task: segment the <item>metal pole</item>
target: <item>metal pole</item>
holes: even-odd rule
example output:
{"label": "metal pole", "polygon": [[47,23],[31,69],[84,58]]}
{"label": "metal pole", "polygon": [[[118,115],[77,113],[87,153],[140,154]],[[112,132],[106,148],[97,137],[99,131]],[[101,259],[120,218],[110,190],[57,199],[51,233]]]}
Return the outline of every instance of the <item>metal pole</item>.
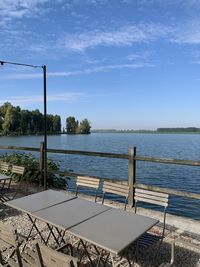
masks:
{"label": "metal pole", "polygon": [[4,61],[0,60],[0,65],[3,66],[4,64],[8,64],[13,65],[22,66],[36,68],[42,68],[43,70],[43,80],[44,98],[44,174],[44,188],[46,191],[47,187],[47,108],[46,91],[46,65],[41,66],[29,64],[20,63],[16,62]]}
{"label": "metal pole", "polygon": [[48,189],[47,188],[47,106],[46,89],[46,65],[43,65],[43,79],[44,95],[44,190]]}

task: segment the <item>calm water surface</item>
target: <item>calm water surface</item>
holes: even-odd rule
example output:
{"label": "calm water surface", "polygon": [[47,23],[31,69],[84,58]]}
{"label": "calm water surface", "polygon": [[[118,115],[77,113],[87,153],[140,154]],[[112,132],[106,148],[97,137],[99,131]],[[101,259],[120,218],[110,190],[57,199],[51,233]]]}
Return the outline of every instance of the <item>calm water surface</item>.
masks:
{"label": "calm water surface", "polygon": [[[72,135],[48,136],[48,148],[55,148],[90,151],[123,153],[128,153],[128,147],[137,146],[137,155],[170,158],[181,159],[200,160],[200,135],[186,134],[149,134],[103,133],[93,133],[90,135]],[[200,167],[192,167],[172,165],[142,162],[137,162],[137,181],[143,183],[172,188],[185,191],[200,193]],[[71,170],[90,175],[95,175],[109,178],[118,178],[127,179],[128,173],[128,164],[127,160],[80,156],[69,155],[49,154],[48,156],[59,162],[62,170]],[[196,219],[200,219],[200,202],[190,199],[178,197],[170,197],[170,206],[168,211],[174,214],[187,216]],[[0,145],[11,145],[20,146],[39,147],[40,143],[44,138],[41,136],[27,136],[25,137],[0,137]],[[0,151],[1,154],[6,151]]]}

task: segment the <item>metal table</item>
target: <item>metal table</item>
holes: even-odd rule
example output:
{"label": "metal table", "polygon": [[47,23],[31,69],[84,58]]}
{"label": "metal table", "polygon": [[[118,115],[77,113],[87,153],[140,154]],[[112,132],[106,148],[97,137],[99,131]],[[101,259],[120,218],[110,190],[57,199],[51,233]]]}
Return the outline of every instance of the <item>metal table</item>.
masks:
{"label": "metal table", "polygon": [[63,202],[65,202],[70,200],[76,198],[75,196],[69,195],[65,193],[53,190],[49,189],[51,190],[48,190],[37,193],[23,197],[6,202],[5,204],[11,207],[24,212],[28,214],[32,214],[34,212],[53,206]]}
{"label": "metal table", "polygon": [[[40,235],[43,241],[47,243],[51,234],[52,234],[56,241],[60,246],[66,232],[79,238],[91,263],[91,266],[94,266],[87,250],[86,242],[88,242],[93,245],[98,253],[98,263],[100,262],[102,252],[107,250],[114,266],[113,255],[118,255],[126,248],[143,234],[156,224],[159,221],[148,217],[135,214],[134,213],[112,208],[104,205],[67,195],[67,194],[51,190],[48,190],[43,192],[7,202],[6,205],[10,206],[19,210],[26,212],[32,222],[33,226],[39,232],[35,223],[37,219],[44,221],[47,225],[50,231],[47,240],[46,240]],[[52,232],[54,226],[57,231],[58,237]],[[101,252],[98,251],[100,247]]]}
{"label": "metal table", "polygon": [[132,243],[137,240],[140,236],[146,232],[156,224],[158,223],[158,220],[143,216],[117,209],[110,209],[105,212],[98,215],[76,226],[69,229],[69,233],[78,237],[81,241],[86,251],[87,249],[84,244],[83,240],[90,243],[94,245],[95,249],[101,248],[100,257],[102,252],[104,250],[110,253],[109,255],[111,258],[114,267],[113,255],[120,255],[120,253]]}
{"label": "metal table", "polygon": [[114,254],[119,254],[128,246],[134,241],[156,224],[159,221],[148,217],[117,209],[110,209],[105,212],[82,223],[70,229],[69,232],[74,235],[108,251]]}
{"label": "metal table", "polygon": [[[64,231],[62,237],[63,239],[66,232],[67,232],[79,238],[93,267],[91,258],[87,250],[86,242],[88,242],[94,246],[96,251],[100,248],[110,253],[111,260],[113,261],[113,255],[119,255],[122,251],[153,226],[158,223],[158,220],[136,214],[118,209],[114,209],[110,207],[86,200],[77,198],[39,211],[33,212],[33,216]],[[99,256],[99,263],[101,259],[101,252],[98,252]]]}
{"label": "metal table", "polygon": [[96,216],[105,212],[106,211],[111,209],[111,207],[106,206],[93,202],[83,199],[77,198],[75,199],[71,199],[70,201],[59,204],[39,211],[33,212],[33,216],[43,221],[51,224],[65,231],[71,228],[72,227],[84,222]]}
{"label": "metal table", "polygon": [[[1,186],[0,191],[0,200],[3,202],[7,201],[9,199],[6,195],[7,190],[11,189],[10,188],[12,178],[13,177],[2,174],[0,174],[0,182]],[[6,182],[7,181],[9,181],[7,188],[6,186],[5,188]]]}
{"label": "metal table", "polygon": [[7,175],[1,174],[0,175],[0,181],[5,180],[6,180],[9,179],[7,180],[11,179],[11,177]]}
{"label": "metal table", "polygon": [[0,183],[3,182],[1,189],[4,189],[6,182],[7,181],[9,181],[8,188],[10,188],[10,184],[11,184],[12,177],[4,174],[0,174]]}
{"label": "metal table", "polygon": [[[27,237],[27,241],[29,238],[34,228],[35,228],[37,232],[40,236],[44,243],[48,242],[50,236],[45,240],[41,233],[36,225],[36,220],[38,219],[34,217],[34,212],[41,211],[49,207],[53,207],[61,203],[66,203],[71,200],[76,198],[76,196],[69,195],[65,193],[53,190],[47,190],[41,192],[30,195],[20,198],[5,202],[6,205],[26,213],[28,217],[32,223],[32,226]],[[58,243],[58,241],[55,235],[52,231],[52,227],[48,224],[47,225],[56,242]],[[57,231],[60,236],[60,231],[56,228]]]}

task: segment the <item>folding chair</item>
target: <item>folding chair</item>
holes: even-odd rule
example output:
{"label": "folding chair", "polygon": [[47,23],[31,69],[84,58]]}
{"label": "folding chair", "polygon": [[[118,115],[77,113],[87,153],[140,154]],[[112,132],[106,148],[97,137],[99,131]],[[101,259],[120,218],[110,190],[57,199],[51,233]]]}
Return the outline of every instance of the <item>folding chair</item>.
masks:
{"label": "folding chair", "polygon": [[33,249],[34,250],[28,249],[22,253],[21,254],[21,258],[22,266],[30,267],[34,266],[43,267],[59,267],[63,266],[70,267],[78,267],[78,259],[72,256],[72,252],[71,255],[67,255],[58,251],[60,250],[54,250],[39,242],[37,243],[36,243]]}
{"label": "folding chair", "polygon": [[124,210],[126,210],[127,202],[129,194],[129,192],[130,190],[128,185],[116,183],[111,182],[107,181],[104,181],[103,186],[103,190],[102,188],[103,192],[102,203],[103,205],[106,193],[110,193],[121,196],[125,197],[125,201]]}
{"label": "folding chair", "polygon": [[144,248],[152,247],[157,244],[158,244],[158,249],[155,255],[154,261],[157,258],[162,242],[165,236],[166,214],[166,210],[168,206],[168,203],[169,195],[165,193],[162,193],[144,189],[140,189],[136,188],[135,191],[135,198],[134,196],[135,202],[135,214],[137,211],[137,206],[138,202],[142,202],[157,205],[163,207],[163,226],[162,233],[161,235],[157,235],[150,232],[148,232],[142,235],[136,242],[136,246],[137,248],[146,247]]}
{"label": "folding chair", "polygon": [[18,263],[17,267],[18,266],[22,266],[21,262],[19,249],[26,237],[20,234],[15,230],[13,230],[10,226],[0,222],[0,264],[1,266],[5,264],[12,264],[13,260],[13,257],[15,257],[15,259],[14,261]]}
{"label": "folding chair", "polygon": [[95,194],[95,203],[96,201],[99,187],[100,179],[92,177],[86,176],[77,176],[76,185],[76,197],[78,194],[79,189],[80,185],[82,187],[87,187],[96,189]]}
{"label": "folding chair", "polygon": [[4,189],[7,181],[8,181],[8,187],[6,188],[10,188],[11,182],[12,177],[11,176],[9,170],[10,165],[8,163],[4,162],[0,162],[0,172],[1,170],[2,174],[0,174],[0,183],[2,184],[1,189]]}
{"label": "folding chair", "polygon": [[[190,243],[192,242],[182,240],[179,236],[178,238],[172,241],[171,244],[171,257],[170,262],[165,263],[161,263],[163,264],[159,265],[159,267],[167,267],[176,266],[174,265],[175,257],[175,251],[178,243],[179,244],[184,245],[188,247],[189,249],[196,250],[199,252],[200,252],[200,246],[196,244]],[[183,258],[183,255],[182,256]]]}
{"label": "folding chair", "polygon": [[[11,169],[11,173],[8,179],[10,179],[8,187],[6,188],[1,189],[0,194],[0,198],[2,202],[8,201],[9,200],[14,199],[19,192],[21,188],[21,184],[23,176],[25,172],[25,168],[21,166],[13,165],[12,165]],[[17,187],[15,190],[11,189],[10,186],[13,178],[17,177],[15,176],[19,176]],[[11,192],[12,194],[14,191],[14,195],[11,197],[9,196]],[[4,166],[5,168],[5,165]]]}

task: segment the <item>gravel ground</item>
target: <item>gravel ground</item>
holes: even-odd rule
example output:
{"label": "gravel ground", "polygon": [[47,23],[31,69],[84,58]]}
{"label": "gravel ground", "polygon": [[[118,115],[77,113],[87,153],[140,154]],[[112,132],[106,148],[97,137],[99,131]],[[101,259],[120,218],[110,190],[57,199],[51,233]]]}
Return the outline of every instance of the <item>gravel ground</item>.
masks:
{"label": "gravel ground", "polygon": [[[170,255],[171,247],[170,242],[178,237],[183,241],[187,241],[188,245],[180,243],[176,245],[175,254],[175,261],[173,266],[182,267],[200,267],[200,236],[192,236],[187,233],[180,233],[179,229],[171,228],[169,227],[166,231],[165,237],[166,235],[165,241],[161,247],[158,263],[169,262],[170,260]],[[27,235],[31,226],[31,223],[26,214],[17,211],[2,204],[0,204],[0,220],[11,226],[23,235]],[[151,266],[152,260],[152,250],[145,250],[137,252],[137,264],[135,261],[131,261],[131,266],[135,266],[139,267],[142,266],[146,267]],[[131,259],[135,259],[134,254],[135,249],[134,246],[130,246],[125,252],[124,258],[122,260],[120,266],[129,266],[126,259],[126,254]],[[37,225],[42,232],[45,238],[48,234],[48,230],[46,224],[38,220]],[[70,236],[66,234],[65,236],[66,242],[74,242],[75,238]],[[56,247],[55,240],[51,237],[49,241],[49,245],[54,248]],[[157,234],[161,233],[162,229],[157,226],[153,228],[153,232]],[[25,192],[33,193],[38,191],[37,187],[32,186],[30,189]],[[83,262],[86,266],[90,266],[87,257],[83,254]],[[116,204],[109,202],[105,202],[105,204],[120,208],[121,208],[121,204]],[[77,249],[75,245],[75,254],[78,256],[82,255],[81,248]],[[34,239],[40,239],[39,235],[35,232],[36,233],[31,233],[34,235]],[[90,246],[89,251],[94,255],[94,248]],[[32,247],[33,241],[29,241],[27,245],[28,247]],[[119,258],[115,258],[116,262],[120,260]],[[111,262],[106,265],[111,267]],[[195,248],[191,245],[193,244],[197,247]],[[88,199],[90,197],[82,196]],[[155,251],[154,247],[153,251]]]}

